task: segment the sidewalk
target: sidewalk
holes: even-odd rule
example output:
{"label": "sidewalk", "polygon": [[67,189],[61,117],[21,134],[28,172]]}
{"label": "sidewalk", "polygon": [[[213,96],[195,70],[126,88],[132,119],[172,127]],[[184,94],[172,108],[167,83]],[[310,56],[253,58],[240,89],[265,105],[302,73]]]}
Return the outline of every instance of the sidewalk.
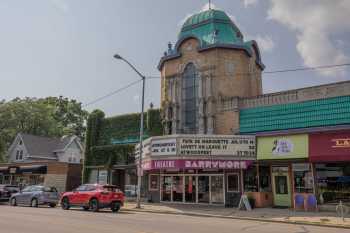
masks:
{"label": "sidewalk", "polygon": [[336,216],[336,213],[332,212],[313,212],[295,211],[288,209],[264,208],[257,208],[250,211],[242,211],[235,208],[227,208],[216,206],[194,205],[175,204],[143,203],[141,209],[136,209],[136,204],[132,202],[127,202],[122,210],[127,211],[131,211],[146,212],[166,214],[177,214],[204,217],[212,217],[227,218],[249,220],[284,223],[303,224],[334,227],[349,228],[350,230],[350,215],[347,213],[344,223],[341,218]]}

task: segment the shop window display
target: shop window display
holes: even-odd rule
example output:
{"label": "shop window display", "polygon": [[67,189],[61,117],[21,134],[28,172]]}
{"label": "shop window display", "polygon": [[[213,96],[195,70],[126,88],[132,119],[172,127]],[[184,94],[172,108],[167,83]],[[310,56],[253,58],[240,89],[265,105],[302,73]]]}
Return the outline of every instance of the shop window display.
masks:
{"label": "shop window display", "polygon": [[183,200],[183,177],[181,176],[174,176],[173,179],[172,191],[173,193],[173,201],[176,202],[182,202]]}
{"label": "shop window display", "polygon": [[268,166],[259,166],[259,187],[261,192],[271,192],[270,174],[270,167]]}
{"label": "shop window display", "polygon": [[310,164],[305,163],[302,163],[298,164],[293,164],[293,168],[294,186],[294,191],[297,193],[313,193],[313,177]]}
{"label": "shop window display", "polygon": [[244,191],[249,192],[256,192],[258,191],[257,180],[257,173],[256,166],[253,166],[244,172]]}
{"label": "shop window display", "polygon": [[157,175],[150,175],[149,178],[149,190],[154,191],[154,190],[158,190],[158,189],[159,183],[158,185],[159,180],[159,176]]}
{"label": "shop window display", "polygon": [[350,163],[340,164],[335,164],[328,163],[326,164],[316,164],[316,179],[320,201],[322,203],[337,203],[341,200],[345,202],[350,202]]}

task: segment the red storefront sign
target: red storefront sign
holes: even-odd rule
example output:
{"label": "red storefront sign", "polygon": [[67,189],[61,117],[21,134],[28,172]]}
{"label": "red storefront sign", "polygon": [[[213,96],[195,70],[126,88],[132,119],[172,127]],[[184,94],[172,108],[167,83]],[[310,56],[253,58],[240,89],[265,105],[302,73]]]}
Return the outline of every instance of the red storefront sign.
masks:
{"label": "red storefront sign", "polygon": [[350,131],[342,131],[344,132],[328,133],[320,133],[310,134],[309,141],[309,155],[310,161],[315,162],[323,162],[350,161]]}
{"label": "red storefront sign", "polygon": [[188,160],[174,159],[176,160],[154,160],[143,163],[143,170],[148,170],[171,169],[247,169],[254,161],[248,160],[206,160],[208,159],[202,160],[196,160],[192,159]]}

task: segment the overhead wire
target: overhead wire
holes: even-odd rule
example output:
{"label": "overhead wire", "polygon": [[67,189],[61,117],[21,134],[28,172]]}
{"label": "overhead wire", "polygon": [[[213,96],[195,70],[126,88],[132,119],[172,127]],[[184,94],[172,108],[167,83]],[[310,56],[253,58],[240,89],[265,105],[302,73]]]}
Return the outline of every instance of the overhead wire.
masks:
{"label": "overhead wire", "polygon": [[[313,70],[327,69],[336,68],[347,66],[350,66],[350,63],[344,63],[342,64],[326,65],[320,66],[308,67],[304,67],[289,69],[280,70],[266,71],[260,72],[263,74],[273,74],[280,73],[295,72]],[[82,105],[82,107],[85,107],[96,103],[100,101],[116,94],[136,84],[141,81],[143,80],[141,79],[140,79],[130,83],[129,84],[109,93],[103,96],[99,97],[94,100],[91,101],[86,104]],[[249,75],[258,74],[258,72],[249,72],[245,73],[237,73],[234,75]],[[145,78],[148,79],[159,79],[162,77],[156,76],[149,76]]]}

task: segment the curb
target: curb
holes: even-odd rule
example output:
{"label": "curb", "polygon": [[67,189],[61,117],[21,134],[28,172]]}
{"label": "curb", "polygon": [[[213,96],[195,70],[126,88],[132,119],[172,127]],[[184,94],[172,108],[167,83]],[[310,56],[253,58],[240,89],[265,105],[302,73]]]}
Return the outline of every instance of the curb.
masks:
{"label": "curb", "polygon": [[229,219],[244,220],[255,221],[273,223],[280,223],[296,225],[305,225],[321,227],[334,228],[346,229],[350,229],[350,226],[336,225],[328,224],[324,224],[315,222],[299,221],[287,221],[268,219],[259,218],[247,217],[229,216],[217,215],[210,214],[192,213],[186,213],[166,211],[141,210],[133,209],[122,209],[122,211],[145,213],[163,214],[176,215],[190,216],[197,217],[206,217],[210,218],[210,217],[214,218]]}

